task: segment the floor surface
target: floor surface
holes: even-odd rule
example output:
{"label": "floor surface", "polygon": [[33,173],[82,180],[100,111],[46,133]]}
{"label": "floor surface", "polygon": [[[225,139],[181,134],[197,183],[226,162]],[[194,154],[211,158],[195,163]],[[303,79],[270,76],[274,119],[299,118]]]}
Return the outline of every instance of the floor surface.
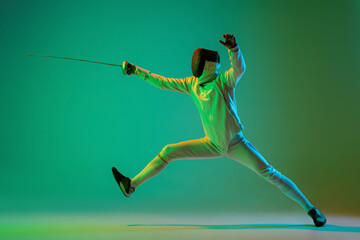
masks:
{"label": "floor surface", "polygon": [[290,239],[295,240],[299,239],[350,240],[360,239],[360,217],[338,216],[327,215],[328,222],[326,226],[318,228],[313,226],[311,219],[302,214],[220,214],[170,214],[128,214],[96,214],[74,213],[72,214],[33,214],[21,215],[17,214],[0,216],[0,239],[84,239],[88,240],[97,239],[124,239],[129,240],[136,239],[143,240],[147,239],[168,240],[187,239],[191,240],[204,239],[210,240],[241,239],[247,240],[258,239]]}

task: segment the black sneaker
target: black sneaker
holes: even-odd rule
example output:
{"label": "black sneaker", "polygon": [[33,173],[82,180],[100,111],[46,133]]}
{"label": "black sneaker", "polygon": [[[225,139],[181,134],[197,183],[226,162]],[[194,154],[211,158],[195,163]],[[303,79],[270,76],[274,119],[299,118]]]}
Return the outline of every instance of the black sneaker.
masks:
{"label": "black sneaker", "polygon": [[127,197],[131,197],[129,196],[136,190],[132,187],[131,186],[131,180],[127,177],[123,176],[120,172],[119,173],[115,167],[112,167],[112,172],[116,181],[124,195]]}
{"label": "black sneaker", "polygon": [[319,210],[314,207],[310,210],[309,210],[307,214],[312,218],[316,227],[319,227],[325,225],[326,221],[327,221],[325,217]]}

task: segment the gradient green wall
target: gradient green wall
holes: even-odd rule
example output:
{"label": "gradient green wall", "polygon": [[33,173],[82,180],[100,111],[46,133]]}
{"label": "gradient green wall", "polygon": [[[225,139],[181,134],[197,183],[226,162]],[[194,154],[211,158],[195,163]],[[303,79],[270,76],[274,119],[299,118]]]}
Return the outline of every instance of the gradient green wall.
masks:
{"label": "gradient green wall", "polygon": [[193,49],[201,47],[219,51],[222,59],[221,71],[229,69],[227,50],[217,42],[225,32],[235,35],[245,57],[247,71],[235,89],[239,115],[245,127],[244,134],[272,165],[295,182],[313,204],[326,213],[360,214],[359,200],[360,164],[359,144],[360,102],[360,1],[139,1],[9,1],[0,2],[1,55],[0,122],[0,212],[95,211],[131,212],[136,211],[192,211],[302,211],[298,205],[285,197],[280,191],[238,163],[226,158],[176,161],[172,163],[159,175],[142,185],[130,199],[123,197],[111,175],[111,167],[115,166],[126,175],[133,177],[168,144],[203,137],[204,133],[198,112],[190,97],[178,93],[160,90],[134,76],[123,76],[120,68],[81,62],[25,56],[28,53],[69,57],[116,63],[127,60],[158,74],[169,77],[186,77],[191,75],[190,63]]}

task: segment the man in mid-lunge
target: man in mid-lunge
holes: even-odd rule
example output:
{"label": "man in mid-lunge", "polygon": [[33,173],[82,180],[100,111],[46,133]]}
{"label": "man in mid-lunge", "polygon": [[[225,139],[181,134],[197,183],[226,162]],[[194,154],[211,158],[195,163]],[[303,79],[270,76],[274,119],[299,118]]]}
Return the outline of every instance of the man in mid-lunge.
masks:
{"label": "man in mid-lunge", "polygon": [[243,135],[243,127],[237,114],[235,95],[235,87],[245,70],[245,64],[244,59],[234,36],[229,34],[223,35],[225,42],[218,40],[221,44],[228,48],[228,52],[230,57],[231,67],[228,71],[217,73],[220,63],[218,52],[199,48],[194,51],[191,65],[193,76],[181,79],[166,78],[155,74],[125,61],[123,65],[123,73],[127,75],[134,74],[153,85],[161,89],[179,92],[190,95],[199,110],[205,133],[203,138],[166,145],[158,155],[137,175],[131,179],[122,175],[113,166],[112,170],[116,181],[124,195],[129,198],[137,187],[160,172],[172,161],[182,159],[216,158],[224,156],[239,162],[252,170],[264,179],[278,187],[284,194],[302,206],[318,227],[323,226],[326,222],[325,216],[311,204],[291,180],[279,172],[265,160],[263,156],[257,151]]}

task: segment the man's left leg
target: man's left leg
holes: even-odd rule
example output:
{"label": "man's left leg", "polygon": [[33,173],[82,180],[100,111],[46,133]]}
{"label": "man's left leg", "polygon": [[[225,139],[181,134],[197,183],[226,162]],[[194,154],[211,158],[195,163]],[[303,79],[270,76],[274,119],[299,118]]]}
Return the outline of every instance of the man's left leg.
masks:
{"label": "man's left leg", "polygon": [[312,217],[316,226],[321,226],[325,224],[326,220],[324,216],[312,205],[294,183],[288,178],[282,174],[278,171],[266,161],[262,155],[251,145],[249,141],[242,136],[242,138],[238,139],[235,144],[230,144],[228,151],[228,157],[239,162],[252,170],[264,179],[278,187],[280,191],[303,207],[306,212]]}

